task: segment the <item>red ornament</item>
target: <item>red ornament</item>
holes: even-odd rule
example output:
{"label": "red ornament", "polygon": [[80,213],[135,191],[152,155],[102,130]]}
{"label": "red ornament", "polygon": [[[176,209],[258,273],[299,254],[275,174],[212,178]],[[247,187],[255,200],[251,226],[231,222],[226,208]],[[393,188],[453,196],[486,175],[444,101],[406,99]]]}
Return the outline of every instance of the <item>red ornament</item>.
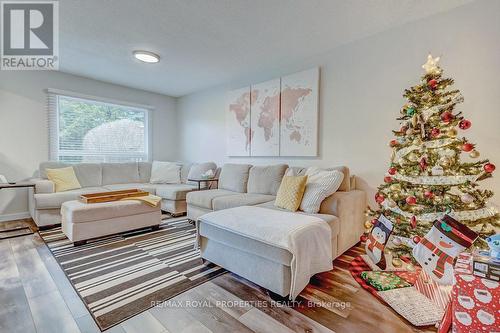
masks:
{"label": "red ornament", "polygon": [[426,190],[424,193],[424,196],[429,199],[432,199],[434,197],[434,193],[430,190]]}
{"label": "red ornament", "polygon": [[415,216],[412,216],[410,220],[410,225],[412,229],[415,229],[417,225],[417,220]]}
{"label": "red ornament", "polygon": [[454,118],[453,114],[451,112],[447,111],[446,111],[441,114],[441,120],[446,123],[447,123],[451,122]]}
{"label": "red ornament", "polygon": [[375,218],[370,221],[372,225],[375,225],[378,221],[379,220]]}
{"label": "red ornament", "polygon": [[419,163],[419,164],[421,171],[424,171],[427,167],[428,166],[427,161],[425,157],[422,157]]}
{"label": "red ornament", "polygon": [[431,131],[431,137],[435,138],[439,136],[440,134],[440,129],[438,128],[433,128]]}
{"label": "red ornament", "polygon": [[393,179],[391,178],[393,177],[387,176],[384,177],[384,182],[387,183],[391,183]]}
{"label": "red ornament", "polygon": [[397,171],[398,170],[394,167],[392,167],[388,169],[388,173],[391,175],[395,175]]}
{"label": "red ornament", "polygon": [[375,196],[375,201],[379,204],[381,204],[385,199],[385,198],[382,194],[378,193]]}
{"label": "red ornament", "polygon": [[390,141],[389,145],[392,147],[396,146],[398,143],[398,141],[394,139]]}
{"label": "red ornament", "polygon": [[360,241],[363,242],[367,242],[365,241],[369,238],[367,236],[363,234],[362,236],[361,234]]}
{"label": "red ornament", "polygon": [[459,128],[463,130],[466,130],[470,128],[471,126],[471,121],[467,120],[468,119],[464,119],[459,122]]}
{"label": "red ornament", "polygon": [[416,197],[414,196],[410,196],[406,198],[406,203],[409,205],[415,205],[417,201]]}
{"label": "red ornament", "polygon": [[485,164],[483,168],[484,168],[485,172],[489,173],[493,173],[496,168],[496,166],[495,165],[491,163],[486,163],[488,164]]}
{"label": "red ornament", "polygon": [[434,89],[436,88],[438,83],[437,80],[433,79],[432,79],[428,81],[428,84],[429,88]]}
{"label": "red ornament", "polygon": [[421,236],[420,238],[417,234],[417,236],[414,236],[412,239],[415,244],[418,244],[421,240]]}
{"label": "red ornament", "polygon": [[466,143],[462,145],[461,149],[465,152],[469,152],[473,150],[474,149],[474,145],[470,143]]}

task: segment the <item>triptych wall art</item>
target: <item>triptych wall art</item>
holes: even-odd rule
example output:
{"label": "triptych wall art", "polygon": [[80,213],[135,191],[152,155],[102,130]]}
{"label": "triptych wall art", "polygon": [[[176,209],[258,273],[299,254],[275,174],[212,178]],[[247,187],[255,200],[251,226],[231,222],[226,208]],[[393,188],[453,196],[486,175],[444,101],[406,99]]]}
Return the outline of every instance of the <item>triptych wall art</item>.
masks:
{"label": "triptych wall art", "polygon": [[242,88],[230,91],[227,96],[226,117],[227,156],[317,156],[318,150],[318,107],[319,85],[319,68],[312,69]]}

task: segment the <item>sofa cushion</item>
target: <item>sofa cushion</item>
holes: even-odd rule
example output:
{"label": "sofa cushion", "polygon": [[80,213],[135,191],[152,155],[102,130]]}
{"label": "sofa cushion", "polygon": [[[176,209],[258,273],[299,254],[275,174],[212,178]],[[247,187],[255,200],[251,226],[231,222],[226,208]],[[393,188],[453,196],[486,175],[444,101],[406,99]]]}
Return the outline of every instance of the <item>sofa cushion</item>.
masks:
{"label": "sofa cushion", "polygon": [[177,184],[181,183],[181,165],[171,162],[157,161],[153,161],[152,166],[150,183],[157,184]]}
{"label": "sofa cushion", "polygon": [[241,193],[245,193],[247,189],[247,184],[248,180],[249,172],[251,165],[247,164],[225,164],[222,168],[219,180],[219,189],[222,189]]}
{"label": "sofa cushion", "polygon": [[177,200],[185,200],[187,193],[197,189],[197,186],[192,185],[188,184],[155,184],[156,190],[156,194],[164,199],[172,200],[176,201]]}
{"label": "sofa cushion", "polygon": [[68,167],[72,165],[65,163],[57,161],[44,161],[46,162],[41,162],[39,166],[39,177],[44,179],[48,179],[47,176],[46,169],[54,169]]}
{"label": "sofa cushion", "polygon": [[116,184],[135,183],[139,183],[140,181],[138,163],[136,162],[131,162],[127,163],[102,163],[102,185]]}
{"label": "sofa cushion", "polygon": [[249,174],[247,190],[248,193],[255,193],[272,195],[276,195],[280,185],[283,177],[288,167],[287,165],[283,164],[277,164],[279,165],[261,166],[252,166],[249,171]]}
{"label": "sofa cushion", "polygon": [[[328,170],[337,170],[343,173],[344,177],[338,189],[338,191],[343,191],[347,192],[355,188],[351,188],[351,185],[350,172],[348,168],[344,166],[336,166],[338,167],[323,168],[321,169]],[[305,175],[307,168],[301,167],[289,167],[285,174],[288,175],[296,176]]]}
{"label": "sofa cushion", "polygon": [[277,194],[275,204],[278,207],[286,209],[290,211],[296,211],[299,207],[304,193],[307,180],[307,176],[285,176],[282,181]]}
{"label": "sofa cushion", "polygon": [[130,189],[138,189],[140,190],[149,192],[151,194],[155,195],[156,193],[156,189],[155,185],[147,183],[128,183],[126,184],[117,184],[103,185],[102,187],[106,188],[109,191],[114,191]]}
{"label": "sofa cushion", "polygon": [[292,254],[287,250],[272,246],[263,242],[239,235],[230,231],[205,223],[201,219],[199,226],[200,235],[212,241],[250,253],[287,266],[290,266],[292,258]]}
{"label": "sofa cushion", "polygon": [[219,210],[242,206],[251,206],[266,202],[273,201],[276,197],[272,195],[261,194],[253,193],[242,193],[244,194],[239,194],[214,198],[212,202],[213,210]]}
{"label": "sofa cushion", "polygon": [[344,175],[343,173],[337,170],[321,170],[316,167],[311,167],[306,171],[307,179],[306,188],[300,206],[300,210],[309,213],[318,213],[323,200],[337,191],[343,179]]}
{"label": "sofa cushion", "polygon": [[64,167],[66,168],[46,169],[48,179],[55,184],[55,192],[61,192],[70,190],[79,189],[82,187],[77,178],[73,167]]}
{"label": "sofa cushion", "polygon": [[89,187],[85,188],[55,193],[46,193],[34,194],[35,209],[57,209],[61,207],[62,203],[72,200],[77,200],[81,194],[90,193],[95,193],[104,192],[109,190],[103,187]]}
{"label": "sofa cushion", "polygon": [[212,202],[214,198],[221,197],[225,197],[239,194],[239,193],[222,189],[212,189],[214,190],[195,191],[187,193],[186,198],[186,202],[190,205],[192,205],[208,209],[213,210],[213,206]]}
{"label": "sofa cushion", "polygon": [[101,164],[97,163],[81,163],[79,164],[74,164],[73,167],[75,171],[77,177],[82,187],[98,187],[102,185],[102,169]]}
{"label": "sofa cushion", "polygon": [[138,162],[139,176],[141,184],[142,183],[149,183],[151,177],[151,173],[152,163],[148,162]]}
{"label": "sofa cushion", "polygon": [[[332,237],[336,237],[339,234],[340,230],[340,224],[339,219],[338,217],[334,215],[318,213],[314,214],[311,214],[300,211],[296,211],[295,214],[302,214],[317,217],[323,220],[329,224],[332,230]],[[277,210],[283,211],[287,211],[287,210],[277,207],[274,205],[274,201],[269,201],[271,202],[266,202],[255,206],[262,207]]]}

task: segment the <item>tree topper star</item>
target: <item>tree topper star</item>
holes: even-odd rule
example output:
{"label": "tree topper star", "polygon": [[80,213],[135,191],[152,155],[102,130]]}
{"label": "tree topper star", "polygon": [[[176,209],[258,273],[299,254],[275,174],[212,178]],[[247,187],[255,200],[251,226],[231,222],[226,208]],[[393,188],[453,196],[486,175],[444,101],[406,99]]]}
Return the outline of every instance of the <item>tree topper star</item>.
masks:
{"label": "tree topper star", "polygon": [[433,58],[431,54],[429,54],[427,58],[427,62],[421,67],[425,70],[426,74],[440,74],[442,70],[441,69],[438,64],[440,57]]}

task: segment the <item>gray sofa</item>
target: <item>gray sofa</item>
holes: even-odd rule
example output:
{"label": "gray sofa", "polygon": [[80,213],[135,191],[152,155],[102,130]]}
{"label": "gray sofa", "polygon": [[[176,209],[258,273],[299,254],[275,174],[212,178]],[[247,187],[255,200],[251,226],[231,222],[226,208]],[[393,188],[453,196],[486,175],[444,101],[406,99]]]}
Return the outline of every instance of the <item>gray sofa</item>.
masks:
{"label": "gray sofa", "polygon": [[[35,182],[35,188],[29,191],[29,205],[30,213],[37,226],[42,227],[61,223],[60,209],[63,202],[77,199],[83,193],[93,193],[125,189],[138,188],[161,197],[161,209],[175,215],[186,213],[186,194],[196,189],[198,185],[187,183],[187,177],[192,165],[182,165],[181,172],[181,184],[150,184],[151,170],[151,163],[147,162],[113,163],[91,163],[71,164],[82,187],[81,189],[72,190],[61,192],[55,192],[54,182],[47,180],[46,169],[66,167],[71,165],[60,162],[42,162],[39,168],[39,177],[31,180]],[[216,170],[216,165],[212,163],[204,163],[212,168]]]}
{"label": "gray sofa", "polygon": [[[291,275],[290,264],[292,256],[287,250],[274,247],[256,240],[250,239],[203,222],[203,214],[213,211],[241,206],[258,206],[276,210],[281,210],[274,206],[274,200],[282,178],[288,167],[284,165],[266,166],[255,166],[240,164],[227,164],[222,167],[218,189],[187,193],[186,197],[188,218],[198,221],[200,247],[203,258],[217,264],[278,294],[285,296],[289,293]],[[323,201],[319,213],[310,215],[318,217],[328,223],[332,231],[332,258],[335,258],[357,243],[364,230],[364,225],[366,202],[365,192],[350,187],[355,178],[351,178],[347,167],[335,167],[344,174],[344,179],[338,191]],[[299,175],[305,173],[306,168],[292,168],[295,174]],[[307,214],[297,210],[296,214]]]}

